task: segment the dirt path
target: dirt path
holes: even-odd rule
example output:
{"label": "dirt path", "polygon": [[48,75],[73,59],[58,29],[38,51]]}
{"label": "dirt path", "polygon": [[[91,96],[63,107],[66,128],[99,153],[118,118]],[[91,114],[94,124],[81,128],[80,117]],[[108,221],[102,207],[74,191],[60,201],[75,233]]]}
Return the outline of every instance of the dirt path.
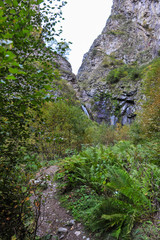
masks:
{"label": "dirt path", "polygon": [[[51,240],[57,240],[61,239],[66,240],[91,240],[91,237],[85,232],[83,227],[81,223],[76,222],[66,209],[63,208],[57,198],[57,194],[56,183],[52,183],[52,182],[48,180],[47,181],[47,185],[48,185],[47,189],[43,191],[42,195],[43,197],[43,201],[44,201],[41,207],[41,214],[39,220],[40,225],[37,232],[37,235],[42,237],[48,234],[52,235]],[[38,175],[37,173],[37,178],[38,180],[47,175],[51,176],[51,180],[53,176],[58,169],[57,166],[50,166],[49,168],[43,169]]]}

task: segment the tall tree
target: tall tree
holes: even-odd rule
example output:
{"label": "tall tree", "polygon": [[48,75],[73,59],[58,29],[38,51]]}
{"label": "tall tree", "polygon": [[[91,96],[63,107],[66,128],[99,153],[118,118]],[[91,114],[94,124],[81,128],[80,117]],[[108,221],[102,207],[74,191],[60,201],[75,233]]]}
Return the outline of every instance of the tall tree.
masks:
{"label": "tall tree", "polygon": [[[28,183],[29,179],[25,170],[27,159],[31,159],[28,143],[27,141],[31,130],[30,126],[30,122],[35,120],[31,110],[40,111],[41,106],[48,98],[48,92],[51,88],[51,81],[57,77],[57,70],[54,69],[54,64],[49,61],[50,57],[53,53],[50,48],[47,48],[45,42],[55,40],[60,34],[62,30],[57,31],[56,25],[62,18],[62,13],[61,8],[67,3],[63,1],[57,0],[47,2],[42,0],[0,0],[0,91],[0,149],[1,153],[0,158],[0,226],[1,224],[0,238],[4,239],[11,239],[11,237],[16,236],[16,239],[23,239],[27,236],[28,230],[26,223],[29,213],[28,197],[30,193],[29,187],[23,185]],[[20,165],[23,164],[23,168],[20,173]],[[26,155],[30,157],[26,159]],[[56,55],[56,50],[53,54]]]}

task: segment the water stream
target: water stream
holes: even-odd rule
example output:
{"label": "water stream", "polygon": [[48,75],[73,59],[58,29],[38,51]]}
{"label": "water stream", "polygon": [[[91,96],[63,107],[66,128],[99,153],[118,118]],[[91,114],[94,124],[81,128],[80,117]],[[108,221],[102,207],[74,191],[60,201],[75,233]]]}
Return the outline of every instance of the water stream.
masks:
{"label": "water stream", "polygon": [[83,105],[81,105],[82,109],[84,112],[88,117],[89,119],[90,117],[90,116],[85,106]]}

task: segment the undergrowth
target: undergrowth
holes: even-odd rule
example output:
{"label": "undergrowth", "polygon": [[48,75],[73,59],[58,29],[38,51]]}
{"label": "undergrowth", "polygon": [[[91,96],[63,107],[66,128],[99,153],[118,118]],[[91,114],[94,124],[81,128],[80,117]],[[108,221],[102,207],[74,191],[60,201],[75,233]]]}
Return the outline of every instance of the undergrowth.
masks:
{"label": "undergrowth", "polygon": [[[159,178],[160,170],[153,160],[158,155],[157,150],[146,144],[142,145],[140,144],[136,146],[128,141],[122,141],[111,147],[106,147],[102,146],[94,148],[89,148],[79,154],[67,158],[60,163],[60,170],[57,175],[59,186],[62,196],[62,201],[67,208],[72,211],[72,213],[77,220],[82,220],[86,227],[103,238],[108,237],[115,239],[131,239],[135,223],[140,222],[144,222],[154,216],[158,210],[160,198],[159,190],[160,180]],[[146,146],[148,147],[146,152]]]}

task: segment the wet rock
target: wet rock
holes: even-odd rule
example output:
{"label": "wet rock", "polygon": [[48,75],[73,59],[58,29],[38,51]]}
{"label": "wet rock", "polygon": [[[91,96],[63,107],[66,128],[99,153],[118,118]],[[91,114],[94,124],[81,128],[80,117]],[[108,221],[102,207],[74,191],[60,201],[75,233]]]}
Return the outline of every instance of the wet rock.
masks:
{"label": "wet rock", "polygon": [[128,109],[128,104],[126,102],[123,107],[121,109],[121,115],[124,115],[126,111],[127,107]]}
{"label": "wet rock", "polygon": [[111,117],[111,123],[109,123],[113,126],[115,126],[118,121],[118,118],[114,115],[112,116]]}
{"label": "wet rock", "polygon": [[128,94],[127,92],[127,96],[134,96],[136,94],[137,90],[132,90],[134,91],[130,91]]}
{"label": "wet rock", "polygon": [[126,115],[122,117],[121,125],[122,124],[123,125],[127,125],[128,123],[128,117]]}

